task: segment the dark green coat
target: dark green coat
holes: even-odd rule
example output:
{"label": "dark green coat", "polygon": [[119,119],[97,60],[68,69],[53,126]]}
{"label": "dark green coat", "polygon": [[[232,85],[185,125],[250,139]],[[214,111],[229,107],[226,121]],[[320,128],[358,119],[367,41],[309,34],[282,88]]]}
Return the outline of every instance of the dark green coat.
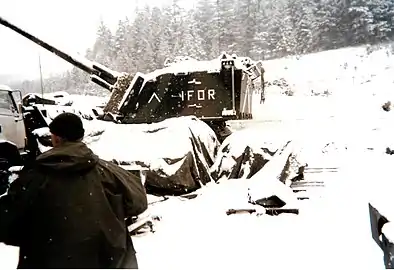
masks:
{"label": "dark green coat", "polygon": [[68,143],[63,146],[49,150],[38,157],[34,163],[29,165],[24,168],[19,178],[12,183],[7,195],[0,198],[0,242],[20,247],[20,256],[18,268],[115,268],[128,248],[134,249],[124,220],[129,217],[138,215],[147,209],[147,199],[145,190],[139,178],[112,163],[101,160],[83,143]]}

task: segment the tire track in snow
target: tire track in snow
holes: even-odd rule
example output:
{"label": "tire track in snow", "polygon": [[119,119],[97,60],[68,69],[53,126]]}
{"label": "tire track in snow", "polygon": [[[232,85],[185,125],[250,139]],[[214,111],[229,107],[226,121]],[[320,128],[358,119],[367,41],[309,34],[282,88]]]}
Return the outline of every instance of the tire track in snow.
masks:
{"label": "tire track in snow", "polygon": [[304,174],[304,179],[302,180],[293,182],[290,186],[297,196],[298,200],[305,200],[309,201],[315,199],[313,198],[324,196],[325,188],[328,183],[326,182],[335,178],[339,172],[340,168],[338,167],[306,167]]}

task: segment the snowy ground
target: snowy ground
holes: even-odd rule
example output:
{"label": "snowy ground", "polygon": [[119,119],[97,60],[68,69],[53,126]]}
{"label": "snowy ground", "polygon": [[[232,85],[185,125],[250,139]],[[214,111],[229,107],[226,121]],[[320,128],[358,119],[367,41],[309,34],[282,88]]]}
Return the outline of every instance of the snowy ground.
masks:
{"label": "snowy ground", "polygon": [[283,267],[302,268],[335,268],[344,269],[348,267],[364,267],[370,269],[379,269],[382,265],[382,254],[371,239],[370,232],[368,211],[365,184],[360,185],[359,181],[367,181],[359,167],[352,163],[353,155],[344,151],[337,153],[322,154],[319,147],[325,141],[315,141],[307,147],[308,153],[306,157],[311,167],[340,167],[339,172],[305,176],[317,181],[325,180],[326,186],[323,190],[316,188],[317,196],[311,196],[311,200],[303,203],[298,216],[290,215],[282,215],[277,217],[263,216],[259,217],[247,215],[226,216],[225,211],[230,208],[242,207],[244,184],[238,180],[232,180],[219,186],[207,187],[203,197],[190,201],[179,202],[169,201],[153,208],[152,212],[163,216],[163,221],[159,223],[155,234],[134,239],[141,268],[157,267],[182,268],[186,265],[190,268],[219,267],[235,269],[256,266],[275,268]]}
{"label": "snowy ground", "polygon": [[[305,56],[298,59],[283,59],[266,62],[265,67],[268,80],[284,78],[293,92],[294,96],[284,96],[277,93],[282,90],[275,86],[268,89],[266,103],[261,105],[254,103],[254,121],[232,121],[231,126],[236,129],[252,128],[261,133],[261,140],[268,140],[274,136],[292,139],[302,148],[303,157],[310,167],[321,168],[338,167],[339,171],[305,175],[309,179],[325,182],[326,186],[310,191],[317,193],[309,200],[303,201],[299,215],[259,216],[246,214],[229,216],[225,214],[226,209],[240,207],[245,202],[242,191],[245,187],[241,180],[233,180],[217,185],[209,185],[202,190],[202,195],[193,200],[172,199],[151,206],[150,211],[161,216],[162,220],[156,225],[156,233],[134,237],[140,268],[245,268],[249,266],[276,268],[288,267],[295,268],[335,268],[359,267],[371,269],[383,269],[383,254],[371,238],[367,203],[372,200],[384,204],[379,195],[382,189],[390,189],[389,168],[393,158],[383,153],[388,145],[393,147],[394,129],[390,126],[394,119],[394,112],[384,112],[381,108],[382,104],[393,97],[392,92],[394,84],[394,58],[387,48],[368,54],[365,47],[324,52]],[[16,265],[18,254],[8,247],[1,250],[2,266],[8,268]],[[330,93],[327,97],[315,93]]]}
{"label": "snowy ground", "polygon": [[[161,214],[164,220],[159,223],[155,234],[134,239],[141,268],[157,267],[180,268],[199,268],[203,267],[244,268],[251,266],[275,268],[283,267],[300,268],[338,268],[357,267],[368,269],[383,269],[383,254],[371,238],[368,207],[368,202],[379,198],[380,187],[387,186],[388,165],[391,158],[383,153],[392,141],[393,130],[390,126],[393,115],[382,110],[381,105],[392,97],[389,92],[393,87],[394,58],[383,49],[367,55],[365,48],[351,48],[305,56],[299,60],[289,59],[271,61],[265,65],[268,80],[286,78],[295,95],[290,97],[277,94],[278,88],[272,87],[268,90],[266,104],[254,107],[254,121],[232,121],[231,126],[236,129],[252,128],[261,133],[261,141],[274,135],[292,139],[303,147],[304,158],[311,167],[340,167],[337,173],[308,174],[309,179],[324,180],[327,186],[323,189],[316,188],[317,195],[304,202],[299,215],[265,216],[258,217],[249,215],[225,216],[225,210],[238,206],[243,183],[236,180],[206,189],[203,197],[184,202],[168,201],[156,207],[152,207],[152,212]],[[316,93],[330,92],[329,96],[311,96],[311,89]],[[347,63],[348,68],[344,70],[343,63]]]}

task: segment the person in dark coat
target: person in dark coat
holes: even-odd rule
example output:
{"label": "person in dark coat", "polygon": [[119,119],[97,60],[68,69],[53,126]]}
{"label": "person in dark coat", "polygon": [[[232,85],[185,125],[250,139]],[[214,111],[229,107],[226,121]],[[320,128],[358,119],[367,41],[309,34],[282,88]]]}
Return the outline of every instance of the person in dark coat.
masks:
{"label": "person in dark coat", "polygon": [[7,195],[0,198],[0,242],[20,248],[18,268],[138,268],[134,247],[124,219],[139,215],[147,209],[147,196],[140,179],[129,172],[112,163],[98,158],[82,141],[84,130],[81,119],[76,114],[64,113],[57,116],[49,125],[53,148],[37,157],[35,161],[24,167],[18,179],[11,183]]}

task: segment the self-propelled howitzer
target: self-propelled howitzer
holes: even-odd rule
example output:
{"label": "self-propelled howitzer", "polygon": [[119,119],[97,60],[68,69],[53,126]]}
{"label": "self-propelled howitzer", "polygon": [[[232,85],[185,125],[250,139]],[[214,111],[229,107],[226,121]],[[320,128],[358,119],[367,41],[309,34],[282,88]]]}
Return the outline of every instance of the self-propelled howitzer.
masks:
{"label": "self-propelled howitzer", "polygon": [[164,68],[145,74],[138,72],[133,76],[127,73],[116,72],[95,62],[77,57],[73,57],[23,30],[0,17],[0,23],[86,72],[90,74],[91,80],[95,83],[111,91],[111,96],[103,111],[102,119],[110,119],[122,123],[148,123],[160,121],[170,117],[194,115],[212,125],[223,127],[226,120],[237,119],[252,119],[252,97],[254,92],[260,92],[264,100],[264,71],[261,61],[254,61],[247,57],[240,57],[223,53],[218,58],[207,61],[201,61],[189,58],[177,58],[170,64],[167,60]]}

